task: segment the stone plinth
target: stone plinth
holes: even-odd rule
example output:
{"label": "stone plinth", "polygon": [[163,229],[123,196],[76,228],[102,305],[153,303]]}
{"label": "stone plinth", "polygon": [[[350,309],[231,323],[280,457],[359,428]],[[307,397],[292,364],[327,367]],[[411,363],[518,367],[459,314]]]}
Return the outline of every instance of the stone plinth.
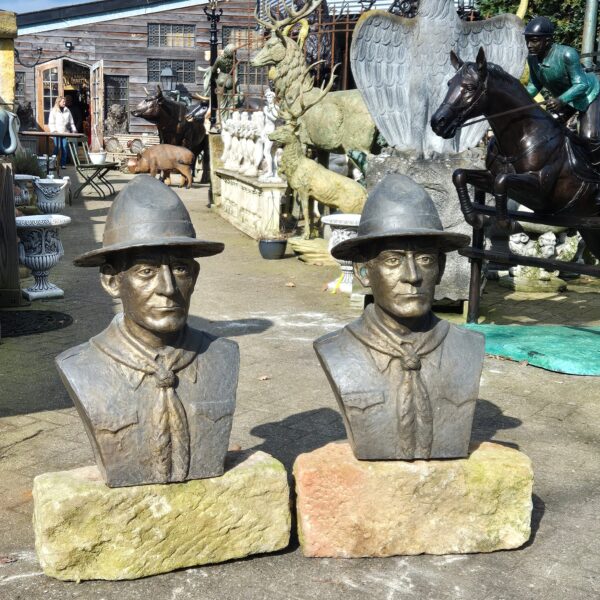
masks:
{"label": "stone plinth", "polygon": [[107,488],[95,466],[40,475],[33,480],[35,548],[45,574],[63,580],[106,579],[110,580],[133,579],[197,565],[221,562],[253,554],[276,551],[288,546],[290,529],[289,492],[285,469],[281,463],[266,453],[256,452],[228,470],[220,477],[175,484],[138,486],[126,488]]}
{"label": "stone plinth", "polygon": [[530,537],[533,474],[530,459],[519,451],[486,441],[473,451],[467,459],[421,461],[359,461],[355,459],[348,443],[331,444],[298,457],[293,468],[296,484],[299,539],[304,556],[345,558],[427,554],[456,554],[493,551],[521,547]]}
{"label": "stone plinth", "polygon": [[261,182],[256,178],[251,178],[223,169],[216,169],[215,173],[220,182],[220,197],[214,199],[215,205],[220,215],[246,234],[255,239],[277,237],[280,233],[280,221],[281,207],[287,187],[286,183]]}

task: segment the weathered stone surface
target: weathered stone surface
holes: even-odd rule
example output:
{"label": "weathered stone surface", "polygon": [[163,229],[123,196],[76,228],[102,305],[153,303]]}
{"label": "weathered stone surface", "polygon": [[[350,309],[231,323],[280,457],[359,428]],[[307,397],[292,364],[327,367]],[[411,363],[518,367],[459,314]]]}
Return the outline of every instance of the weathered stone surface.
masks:
{"label": "weathered stone surface", "polygon": [[520,547],[530,538],[533,474],[530,459],[519,451],[497,444],[485,442],[475,449],[467,459],[419,461],[357,461],[347,443],[333,443],[298,457],[293,468],[296,482],[299,539],[304,556],[312,557],[382,557],[395,555],[436,554],[456,554],[493,551]]}
{"label": "weathered stone surface", "polygon": [[253,554],[279,550],[289,543],[290,523],[289,492],[285,469],[281,463],[260,450],[244,460],[238,454],[237,463],[221,477],[163,485],[152,485],[110,489],[103,482],[96,466],[40,475],[34,479],[34,524],[37,554],[46,575],[64,580],[107,579],[132,579],[197,565],[220,562]]}
{"label": "weathered stone surface", "polygon": [[[387,174],[396,173],[407,175],[425,188],[433,200],[445,231],[465,234],[471,236],[473,230],[465,221],[461,211],[456,191],[452,182],[452,172],[458,168],[481,168],[483,157],[480,151],[476,149],[449,156],[440,156],[430,159],[422,159],[418,155],[409,153],[398,153],[392,156],[382,155],[371,158],[368,163],[366,177],[367,190],[371,191]],[[470,269],[468,260],[454,252],[447,255],[444,277],[436,289],[435,300],[466,300],[468,296]]]}

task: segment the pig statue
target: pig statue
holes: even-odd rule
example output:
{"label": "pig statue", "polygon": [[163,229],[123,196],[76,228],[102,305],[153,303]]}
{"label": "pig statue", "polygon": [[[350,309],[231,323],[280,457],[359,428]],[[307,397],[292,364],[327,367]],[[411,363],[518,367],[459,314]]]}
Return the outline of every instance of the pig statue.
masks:
{"label": "pig statue", "polygon": [[192,168],[195,158],[193,153],[189,150],[183,147],[167,144],[161,144],[148,147],[138,154],[136,158],[130,158],[127,163],[128,170],[132,173],[148,173],[154,177],[157,173],[162,172],[161,180],[169,179],[171,171],[179,172],[184,178],[184,184],[187,188],[191,188],[192,182]]}

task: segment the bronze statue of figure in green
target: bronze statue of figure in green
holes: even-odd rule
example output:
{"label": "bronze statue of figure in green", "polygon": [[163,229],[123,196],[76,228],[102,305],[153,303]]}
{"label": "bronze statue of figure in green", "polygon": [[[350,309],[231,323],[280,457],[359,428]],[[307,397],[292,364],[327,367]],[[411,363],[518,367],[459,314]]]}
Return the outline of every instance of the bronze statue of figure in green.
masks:
{"label": "bronze statue of figure in green", "polygon": [[551,94],[546,104],[546,108],[555,113],[564,123],[578,112],[579,116],[579,132],[581,136],[600,145],[600,82],[595,74],[586,72],[581,64],[578,52],[572,47],[558,44],[553,42],[554,24],[546,17],[535,17],[529,22],[524,31],[526,44],[529,52],[528,61],[530,73],[530,80],[527,86],[529,93],[533,96],[544,89]]}

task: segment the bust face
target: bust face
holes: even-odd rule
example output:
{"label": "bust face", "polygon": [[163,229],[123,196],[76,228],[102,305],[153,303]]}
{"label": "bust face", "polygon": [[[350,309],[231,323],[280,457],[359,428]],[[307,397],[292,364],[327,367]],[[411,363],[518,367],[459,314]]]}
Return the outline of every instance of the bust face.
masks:
{"label": "bust face", "polygon": [[150,249],[134,253],[127,257],[122,269],[115,277],[116,297],[121,298],[125,320],[131,322],[147,331],[159,335],[176,333],[186,325],[190,302],[199,270],[199,264],[191,258],[159,249],[155,250]]}
{"label": "bust face", "polygon": [[426,316],[431,310],[435,289],[443,274],[444,256],[435,246],[428,246],[422,242],[390,240],[382,243],[378,255],[365,264],[367,278],[373,294],[375,304],[395,319],[416,319]]}

